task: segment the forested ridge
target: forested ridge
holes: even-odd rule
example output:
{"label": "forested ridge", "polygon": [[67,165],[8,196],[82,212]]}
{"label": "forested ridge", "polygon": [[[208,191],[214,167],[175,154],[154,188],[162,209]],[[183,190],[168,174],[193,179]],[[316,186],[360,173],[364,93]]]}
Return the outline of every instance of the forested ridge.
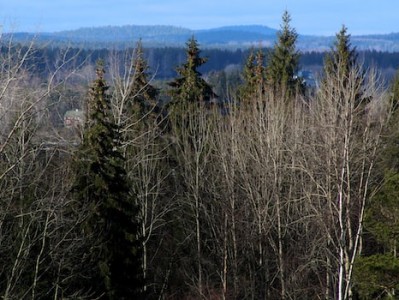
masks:
{"label": "forested ridge", "polygon": [[[69,64],[73,64],[77,67],[82,64],[93,65],[99,58],[109,62],[112,56],[116,56],[120,58],[120,63],[123,63],[123,57],[125,52],[134,51],[134,47],[131,47],[126,50],[113,50],[112,48],[94,49],[87,49],[64,47],[42,47],[35,44],[33,50],[26,46],[21,46],[19,51],[23,52],[30,49],[30,55],[24,63],[26,68],[30,69],[39,76],[46,77],[53,72],[58,60],[65,55],[72,60]],[[163,80],[172,78],[176,75],[175,68],[185,60],[185,50],[181,47],[151,47],[145,49],[143,55],[149,66],[149,70],[155,79]],[[237,69],[241,70],[249,53],[259,47],[255,47],[248,49],[202,49],[202,55],[208,58],[207,63],[198,68],[205,76],[212,72],[230,72]],[[371,50],[358,51],[359,59],[365,69],[372,67],[377,68],[386,80],[390,81],[399,67],[399,52],[387,52]],[[317,74],[322,68],[323,64],[323,59],[328,51],[301,52],[299,64],[300,69],[311,70]],[[0,51],[5,55],[9,51],[7,43],[1,43]],[[272,48],[262,48],[266,55]]]}
{"label": "forested ridge", "polygon": [[[342,26],[329,52],[305,54],[297,50],[297,34],[286,11],[273,48],[255,48],[244,51],[203,50],[194,35],[188,40],[185,49],[145,49],[140,41],[133,48],[122,51],[36,48],[34,42],[29,45],[3,44],[0,53],[0,294],[3,299],[371,299],[395,299],[399,290],[398,221],[399,198],[398,127],[399,76],[383,83],[378,66],[397,69],[396,53],[359,52],[352,45],[348,28]],[[317,85],[310,85],[300,73],[308,58],[308,66],[318,65]]]}

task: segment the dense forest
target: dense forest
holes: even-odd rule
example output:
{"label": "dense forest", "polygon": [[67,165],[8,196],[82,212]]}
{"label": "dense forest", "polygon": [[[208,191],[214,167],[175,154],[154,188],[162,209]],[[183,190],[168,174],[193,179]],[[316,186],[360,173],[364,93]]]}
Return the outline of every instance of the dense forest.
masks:
{"label": "dense forest", "polygon": [[[24,62],[24,68],[31,69],[37,76],[46,77],[54,72],[60,58],[72,60],[68,63],[76,68],[84,64],[93,66],[97,60],[102,59],[108,63],[112,58],[118,57],[120,65],[122,64],[129,52],[134,51],[134,47],[123,50],[114,50],[108,48],[98,49],[91,49],[64,47],[44,47],[35,44],[27,46],[28,45],[20,46],[20,52],[25,52],[29,50],[30,55]],[[149,66],[149,70],[154,78],[158,80],[172,79],[176,74],[175,68],[184,62],[186,54],[184,48],[180,47],[160,47],[156,48],[145,48],[143,55]],[[252,48],[238,49],[231,50],[225,49],[214,49],[206,48],[202,50],[202,55],[208,59],[207,63],[201,66],[199,69],[201,73],[206,75],[212,72],[233,72],[237,70],[241,70],[248,55],[259,47]],[[399,52],[384,52],[372,50],[357,51],[359,61],[364,69],[377,68],[387,82],[392,80],[394,75],[399,67]],[[302,52],[299,61],[299,70],[311,70],[316,76],[322,68],[326,51],[311,51],[309,52]],[[0,52],[5,56],[9,51],[9,45],[2,43],[0,46]],[[267,57],[272,49],[262,47],[262,50]]]}
{"label": "dense forest", "polygon": [[[285,11],[275,46],[269,49],[258,48],[242,51],[202,50],[194,36],[187,41],[186,48],[145,49],[139,41],[134,48],[122,51],[37,48],[33,45],[3,44],[0,53],[0,290],[2,299],[354,299],[395,299],[399,291],[398,222],[399,198],[398,127],[399,77],[389,76],[391,82],[384,82],[379,69],[398,69],[398,53],[357,52],[345,26],[338,32],[330,51],[325,53],[300,53],[296,46],[298,35],[292,26],[289,14]],[[310,86],[300,72],[306,66],[317,66],[317,84]]]}

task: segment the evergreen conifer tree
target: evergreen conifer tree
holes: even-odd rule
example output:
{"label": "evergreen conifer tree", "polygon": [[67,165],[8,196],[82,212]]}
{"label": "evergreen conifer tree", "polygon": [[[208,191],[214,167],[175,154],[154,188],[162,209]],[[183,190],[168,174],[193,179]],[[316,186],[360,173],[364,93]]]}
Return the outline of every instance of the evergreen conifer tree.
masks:
{"label": "evergreen conifer tree", "polygon": [[397,170],[387,170],[385,174],[383,184],[380,190],[372,200],[366,212],[365,221],[366,234],[365,239],[366,250],[364,254],[357,258],[354,271],[356,287],[358,292],[363,299],[374,299],[379,295],[384,295],[388,299],[393,299],[399,290],[399,260],[398,256],[399,236],[399,174]]}
{"label": "evergreen conifer tree", "polygon": [[[108,87],[104,78],[104,66],[100,62],[97,67],[97,77],[90,90],[87,108],[87,117],[82,145],[77,153],[75,164],[76,177],[73,189],[76,200],[81,206],[90,208],[89,215],[83,229],[86,235],[93,236],[97,245],[97,251],[93,251],[92,259],[96,265],[93,269],[97,270],[88,284],[92,287],[97,287],[97,294],[105,293],[109,299],[141,299],[143,286],[143,276],[141,258],[141,252],[139,207],[130,191],[130,184],[124,166],[124,160],[119,148],[121,143],[119,130],[112,118],[109,99],[107,92]],[[100,285],[98,276],[102,281]]]}
{"label": "evergreen conifer tree", "polygon": [[250,53],[245,64],[243,72],[243,78],[244,82],[239,89],[241,105],[247,106],[257,98],[261,97],[265,92],[266,69],[264,63],[265,56],[261,48],[255,54],[252,50]]}
{"label": "evergreen conifer tree", "polygon": [[255,88],[255,55],[253,50],[252,48],[245,63],[242,74],[243,78],[243,83],[241,86],[239,91],[241,100],[251,96]]}
{"label": "evergreen conifer tree", "polygon": [[347,29],[344,25],[336,36],[336,40],[332,49],[326,56],[324,63],[324,68],[325,76],[324,80],[331,81],[331,80],[336,81],[333,85],[331,83],[328,85],[336,87],[333,93],[337,94],[338,98],[343,98],[342,92],[348,88],[349,83],[352,89],[356,90],[356,95],[354,95],[356,108],[362,101],[362,86],[364,83],[364,75],[360,68],[357,60],[358,56],[355,48],[351,46],[350,39],[350,34],[347,33]]}
{"label": "evergreen conifer tree", "polygon": [[399,137],[399,129],[397,125],[399,120],[399,112],[397,109],[397,84],[395,81],[392,87],[392,107],[393,113],[386,127],[386,132],[383,138],[383,146],[380,154],[379,169],[382,183],[377,193],[373,196],[368,204],[365,214],[364,222],[365,226],[365,231],[363,244],[365,249],[362,254],[356,260],[354,271],[356,287],[358,292],[363,299],[373,299],[379,297],[382,299],[394,299],[399,290],[399,258],[398,254],[399,238],[399,149],[398,145]]}
{"label": "evergreen conifer tree", "polygon": [[325,72],[330,73],[334,73],[332,72],[343,74],[341,75],[347,78],[351,69],[357,66],[357,54],[356,49],[351,46],[350,39],[350,34],[348,34],[346,26],[342,26],[340,32],[336,34],[336,39],[333,47],[330,53],[326,56],[325,61]]}
{"label": "evergreen conifer tree", "polygon": [[256,59],[255,57],[256,62],[255,71],[255,77],[257,86],[261,94],[262,94],[266,91],[265,90],[266,69],[264,65],[265,55],[261,48],[259,49],[256,54]]}
{"label": "evergreen conifer tree", "polygon": [[149,81],[147,72],[149,67],[147,62],[144,58],[143,50],[141,41],[139,41],[136,46],[135,53],[133,60],[134,72],[131,85],[130,96],[131,101],[129,103],[128,110],[138,110],[140,117],[142,117],[153,111],[156,111],[156,99],[159,93],[157,89],[152,85],[151,85]]}
{"label": "evergreen conifer tree", "polygon": [[287,10],[283,13],[281,30],[278,34],[278,40],[268,58],[268,63],[266,73],[268,86],[273,95],[281,94],[286,99],[287,99],[294,95],[298,89],[302,90],[303,88],[301,82],[296,76],[298,69],[300,55],[296,48],[297,34],[295,29],[291,27],[290,22],[291,22],[291,18]]}
{"label": "evergreen conifer tree", "polygon": [[215,96],[210,85],[202,78],[198,68],[208,60],[200,56],[200,52],[199,46],[195,38],[193,36],[187,43],[186,53],[187,57],[186,62],[177,68],[178,78],[168,84],[171,88],[170,94],[172,98],[172,106],[184,103],[208,103]]}
{"label": "evergreen conifer tree", "polygon": [[395,112],[399,107],[398,108],[399,102],[399,70],[398,70],[392,82],[391,87],[391,92],[392,110]]}

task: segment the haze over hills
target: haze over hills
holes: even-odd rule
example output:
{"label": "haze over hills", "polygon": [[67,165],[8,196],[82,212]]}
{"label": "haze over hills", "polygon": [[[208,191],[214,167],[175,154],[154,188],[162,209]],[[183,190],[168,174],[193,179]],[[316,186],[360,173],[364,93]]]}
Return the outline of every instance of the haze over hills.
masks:
{"label": "haze over hills", "polygon": [[[247,48],[253,46],[258,46],[269,47],[274,44],[278,30],[265,26],[258,25],[228,26],[216,28],[200,30],[192,30],[187,28],[161,25],[148,26],[138,25],[128,25],[124,26],[112,26],[83,28],[75,30],[54,32],[49,33],[43,32],[37,34],[18,32],[12,34],[8,33],[3,34],[4,38],[12,36],[15,41],[20,42],[28,41],[34,38],[40,43],[56,45],[70,45],[75,47],[94,48],[113,47],[117,48],[132,47],[140,38],[146,47],[179,47],[184,45],[188,38],[194,35],[203,48]],[[399,33],[390,33],[392,34],[352,36],[351,42],[359,50],[373,50],[394,52],[399,50]],[[321,51],[330,49],[335,37],[333,36],[323,36],[299,35],[297,46],[301,51]]]}

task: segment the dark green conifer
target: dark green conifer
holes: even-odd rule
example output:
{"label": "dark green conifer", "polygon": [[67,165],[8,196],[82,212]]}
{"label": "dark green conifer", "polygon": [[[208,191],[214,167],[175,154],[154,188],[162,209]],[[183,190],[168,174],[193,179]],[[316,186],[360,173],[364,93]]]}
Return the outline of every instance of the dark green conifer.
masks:
{"label": "dark green conifer", "polygon": [[344,77],[348,77],[351,69],[357,67],[357,56],[356,49],[351,46],[350,38],[350,34],[348,34],[346,26],[342,26],[340,32],[336,34],[336,39],[333,47],[331,51],[326,56],[324,65],[326,73],[338,73]]}
{"label": "dark green conifer", "polygon": [[287,99],[294,95],[298,89],[302,89],[302,85],[300,81],[296,76],[298,69],[300,55],[296,48],[297,34],[295,29],[290,26],[291,18],[289,14],[286,10],[283,14],[281,30],[278,34],[278,40],[268,58],[267,72],[267,80],[268,86],[273,95],[281,95],[286,99]]}
{"label": "dark green conifer", "polygon": [[265,59],[265,55],[261,48],[259,49],[256,54],[255,61],[256,59],[255,74],[256,84],[261,94],[263,94],[265,91],[266,67],[265,69],[264,63]]}
{"label": "dark green conifer", "polygon": [[392,90],[392,105],[393,113],[386,127],[385,133],[382,137],[382,144],[379,165],[378,163],[379,172],[377,181],[381,181],[381,185],[376,193],[368,204],[365,213],[364,224],[365,232],[363,242],[365,250],[356,260],[354,271],[355,286],[362,299],[395,299],[395,295],[399,292],[399,258],[398,254],[399,238],[399,149],[398,145],[399,137],[399,129],[397,125],[399,118],[399,112],[397,109],[397,88],[394,83]]}
{"label": "dark green conifer", "polygon": [[[105,293],[109,299],[141,299],[143,286],[142,255],[141,250],[139,208],[135,198],[130,191],[130,184],[124,166],[124,160],[120,150],[121,140],[119,130],[112,118],[110,107],[110,101],[107,91],[108,87],[104,78],[104,67],[100,62],[97,67],[97,78],[91,87],[88,102],[88,110],[83,142],[76,155],[75,167],[76,175],[73,191],[77,202],[80,203],[80,207],[89,207],[90,211],[83,228],[85,236],[93,236],[92,259],[96,264],[91,281],[87,284],[95,288],[98,294]],[[102,281],[100,285],[98,276]]]}
{"label": "dark green conifer", "polygon": [[243,81],[244,81],[239,90],[240,96],[240,101],[242,106],[250,106],[250,103],[253,102],[260,97],[262,97],[265,92],[266,69],[264,65],[265,56],[261,48],[255,54],[252,50],[250,53],[245,64],[243,72]]}
{"label": "dark green conifer", "polygon": [[398,70],[392,82],[391,87],[391,100],[392,110],[396,112],[396,111],[399,107],[399,70]]}
{"label": "dark green conifer", "polygon": [[364,83],[364,73],[362,72],[357,60],[358,56],[355,48],[351,46],[350,39],[350,34],[347,33],[347,29],[344,25],[336,36],[336,40],[333,47],[330,52],[326,55],[324,63],[324,70],[325,74],[324,81],[328,81],[328,85],[334,87],[333,93],[337,94],[337,99],[343,99],[344,95],[343,94],[347,87],[356,92],[354,96],[355,102],[354,104],[356,108],[362,101],[362,87]]}
{"label": "dark green conifer", "polygon": [[242,99],[244,99],[248,97],[252,96],[253,92],[255,89],[256,84],[255,75],[255,55],[253,50],[252,48],[245,63],[242,74],[243,78],[243,83],[241,86],[239,91],[241,100]]}
{"label": "dark green conifer", "polygon": [[363,299],[376,299],[377,296],[382,299],[394,299],[394,295],[398,293],[399,289],[399,260],[398,256],[399,236],[399,172],[390,170],[385,173],[382,188],[372,200],[366,212],[365,222],[367,251],[364,255],[357,258],[354,271],[356,288],[358,292]]}
{"label": "dark green conifer", "polygon": [[133,59],[133,64],[134,68],[133,73],[130,94],[130,100],[128,110],[138,110],[140,117],[146,116],[148,114],[152,112],[156,112],[157,103],[156,99],[159,93],[159,92],[154,86],[150,84],[148,77],[148,64],[144,57],[142,45],[141,41],[139,41],[136,46],[136,47]]}
{"label": "dark green conifer", "polygon": [[171,88],[170,93],[172,100],[171,106],[175,106],[184,103],[209,103],[215,96],[211,87],[201,76],[201,74],[198,70],[199,67],[205,63],[207,59],[200,56],[200,52],[199,46],[195,38],[193,36],[187,43],[186,53],[187,57],[186,62],[177,68],[178,77],[173,81],[168,84]]}

